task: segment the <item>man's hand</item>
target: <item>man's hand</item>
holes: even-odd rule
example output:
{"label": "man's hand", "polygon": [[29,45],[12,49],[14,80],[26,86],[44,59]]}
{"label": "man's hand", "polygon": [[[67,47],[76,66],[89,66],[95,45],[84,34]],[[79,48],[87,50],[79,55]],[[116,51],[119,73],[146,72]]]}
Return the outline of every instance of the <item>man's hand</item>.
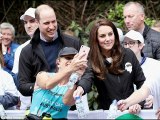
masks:
{"label": "man's hand", "polygon": [[129,109],[129,113],[136,114],[140,112],[141,110],[141,105],[137,104],[130,106]]}
{"label": "man's hand", "polygon": [[146,99],[145,101],[144,108],[151,108],[153,104],[153,96],[151,95],[149,95]]}

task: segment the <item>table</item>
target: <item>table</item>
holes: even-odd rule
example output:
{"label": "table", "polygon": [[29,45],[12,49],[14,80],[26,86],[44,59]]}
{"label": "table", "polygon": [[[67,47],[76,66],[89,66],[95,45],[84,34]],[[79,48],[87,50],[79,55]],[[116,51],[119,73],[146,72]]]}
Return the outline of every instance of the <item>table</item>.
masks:
{"label": "table", "polygon": [[[84,119],[106,119],[107,117],[108,110],[93,110],[95,111],[90,111],[86,113],[87,115],[88,116]],[[7,110],[5,111],[7,115],[7,119],[23,119],[25,116],[25,111],[21,110]],[[156,110],[140,110],[142,111],[138,114],[137,115],[144,119],[155,119],[157,118],[155,114]],[[69,111],[67,118],[70,119],[78,119],[77,113],[76,109],[75,111]],[[129,112],[127,111],[122,112],[118,111],[118,115],[121,115],[127,113]]]}

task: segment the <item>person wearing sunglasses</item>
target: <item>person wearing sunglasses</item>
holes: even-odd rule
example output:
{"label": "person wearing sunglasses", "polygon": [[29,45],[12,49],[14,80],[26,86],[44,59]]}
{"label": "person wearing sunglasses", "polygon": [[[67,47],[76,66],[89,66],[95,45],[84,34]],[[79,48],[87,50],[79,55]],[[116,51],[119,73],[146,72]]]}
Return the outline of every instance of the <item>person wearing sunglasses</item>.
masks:
{"label": "person wearing sunglasses", "polygon": [[68,111],[70,108],[70,106],[74,105],[75,101],[73,97],[73,93],[76,87],[76,85],[75,84],[73,89],[68,89],[68,88],[67,84],[72,73],[76,72],[81,76],[87,66],[87,60],[81,59],[84,55],[84,53],[78,54],[77,55],[78,51],[77,50],[71,47],[66,47],[60,50],[56,63],[57,65],[57,72],[55,73],[51,73],[43,71],[39,72],[36,77],[36,80],[32,99],[32,103],[30,108],[30,112],[29,116],[36,116],[41,117],[45,114],[49,114],[51,118],[56,119],[67,119],[67,115]]}

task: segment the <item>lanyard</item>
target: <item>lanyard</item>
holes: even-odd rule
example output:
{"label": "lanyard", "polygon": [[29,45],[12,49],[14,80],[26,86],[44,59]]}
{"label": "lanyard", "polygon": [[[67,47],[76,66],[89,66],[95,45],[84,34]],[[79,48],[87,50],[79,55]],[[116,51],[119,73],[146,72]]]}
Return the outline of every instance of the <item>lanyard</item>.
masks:
{"label": "lanyard", "polygon": [[146,58],[147,57],[143,57],[140,63],[141,66],[144,62],[145,62]]}

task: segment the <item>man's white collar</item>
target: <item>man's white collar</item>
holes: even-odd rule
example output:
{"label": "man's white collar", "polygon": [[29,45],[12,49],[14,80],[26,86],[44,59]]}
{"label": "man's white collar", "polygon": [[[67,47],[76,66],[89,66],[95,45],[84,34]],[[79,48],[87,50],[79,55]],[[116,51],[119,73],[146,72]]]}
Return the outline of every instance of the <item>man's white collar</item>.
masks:
{"label": "man's white collar", "polygon": [[[48,42],[42,35],[40,32],[40,39],[46,42]],[[58,38],[58,33],[56,31],[55,36],[52,40],[53,41]]]}

